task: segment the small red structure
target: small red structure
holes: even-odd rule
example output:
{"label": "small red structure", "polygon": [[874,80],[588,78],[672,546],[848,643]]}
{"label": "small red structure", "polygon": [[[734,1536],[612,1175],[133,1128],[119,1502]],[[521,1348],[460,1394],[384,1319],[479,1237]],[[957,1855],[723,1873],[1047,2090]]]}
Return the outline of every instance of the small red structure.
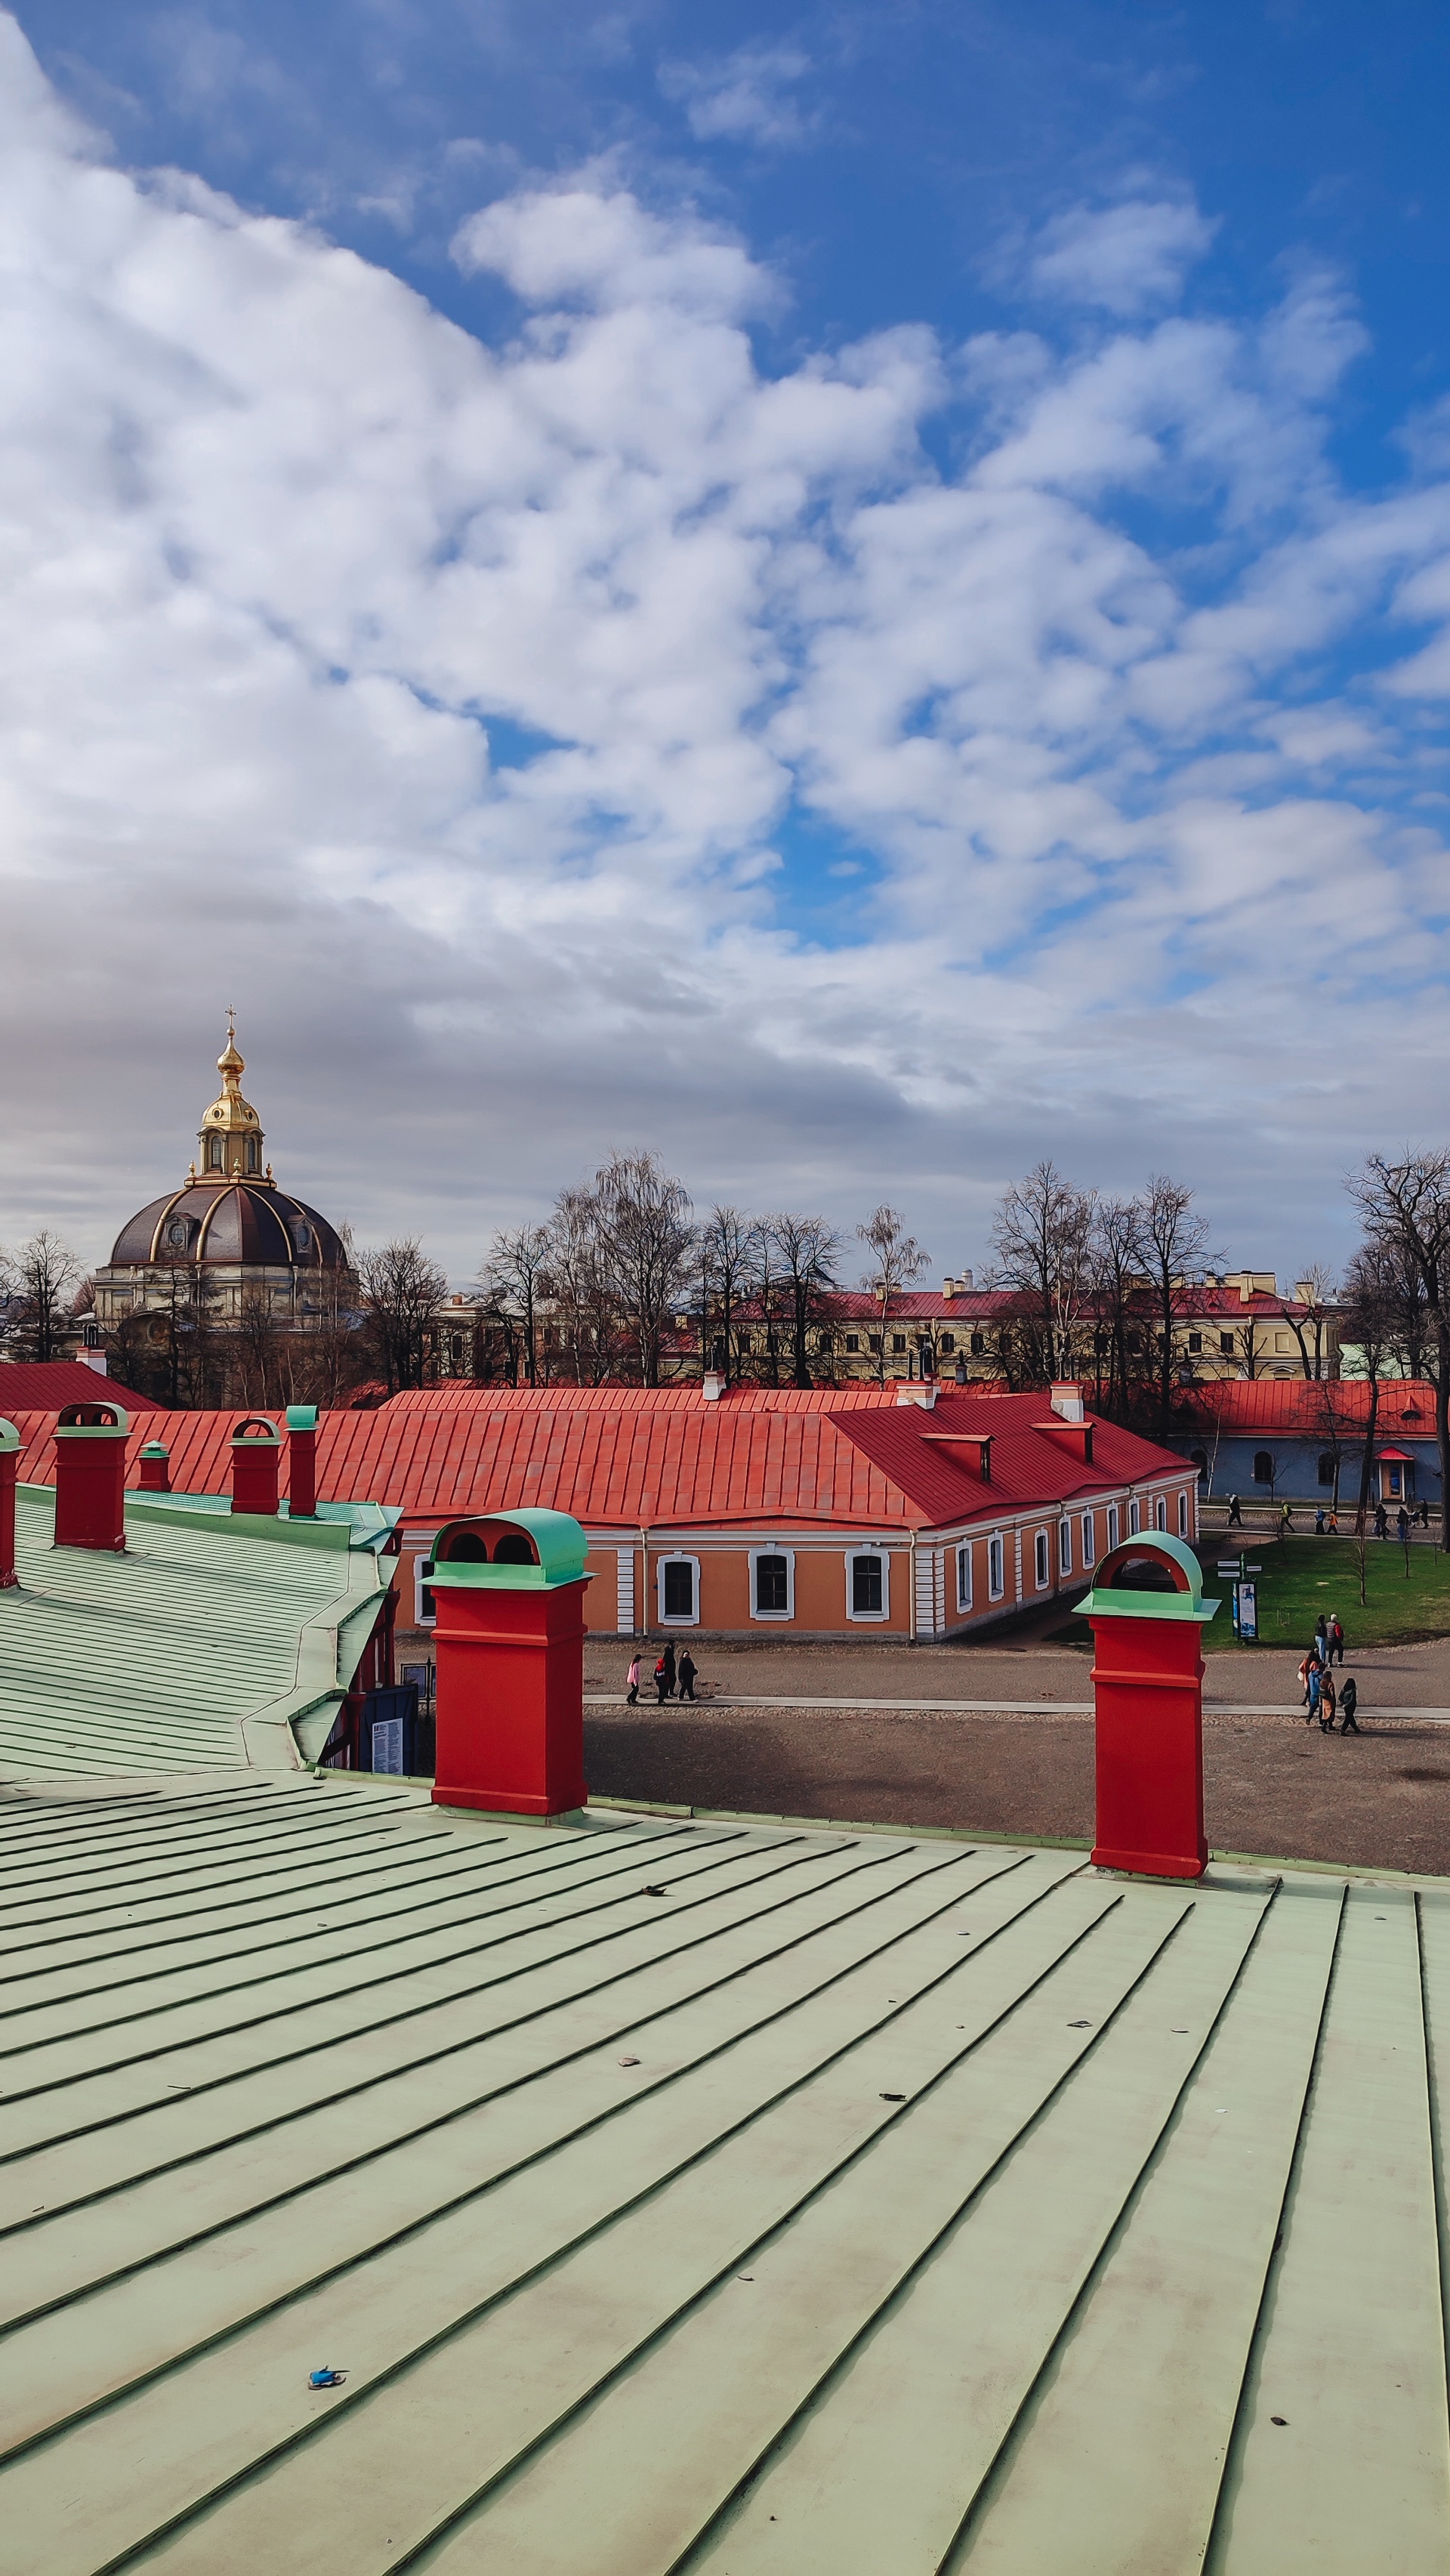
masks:
{"label": "small red structure", "polygon": [[1204,1830],[1200,1627],[1216,1614],[1218,1602],[1202,1603],[1199,1562],[1185,1543],[1161,1533],[1145,1533],[1122,1542],[1100,1562],[1092,1591],[1080,1606],[1095,1633],[1096,1839],[1092,1857],[1096,1865],[1159,1877],[1200,1877],[1209,1859]]}
{"label": "small red structure", "polygon": [[170,1492],[169,1451],[164,1443],[152,1442],[144,1445],[140,1453],[139,1491],[147,1492]]}
{"label": "small red structure", "polygon": [[0,1589],[14,1588],[17,1582],[15,1527],[15,1495],[21,1443],[18,1428],[8,1420],[0,1419]]}
{"label": "small red structure", "polygon": [[128,1416],[118,1403],[105,1401],[68,1404],[57,1416],[55,1434],[56,1464],[54,1544],[125,1552],[124,1487]]}
{"label": "small red structure", "polygon": [[288,1513],[291,1519],[316,1517],[316,1462],[315,1458],[318,1409],[310,1405],[290,1405],[285,1416],[288,1435],[289,1485]]}
{"label": "small red structure", "polygon": [[579,1808],[588,1798],[583,1772],[583,1596],[587,1585],[585,1532],[573,1516],[549,1510],[528,1509],[453,1522],[440,1531],[427,1581],[435,1596],[437,1746],[434,1802],[541,1818]]}
{"label": "small red structure", "polygon": [[267,1416],[253,1415],[240,1420],[231,1437],[232,1483],[231,1512],[273,1517],[278,1513],[280,1438],[276,1425]]}

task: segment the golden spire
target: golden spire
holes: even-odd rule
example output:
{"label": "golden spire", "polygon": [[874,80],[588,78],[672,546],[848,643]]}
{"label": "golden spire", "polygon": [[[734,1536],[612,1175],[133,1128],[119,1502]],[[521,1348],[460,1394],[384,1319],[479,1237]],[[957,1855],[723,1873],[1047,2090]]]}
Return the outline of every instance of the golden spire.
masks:
{"label": "golden spire", "polygon": [[202,1178],[241,1178],[261,1181],[263,1136],[257,1112],[244,1098],[239,1087],[246,1063],[236,1046],[236,1016],[234,1007],[228,1006],[228,1043],[216,1062],[222,1078],[222,1093],[204,1115],[200,1131]]}

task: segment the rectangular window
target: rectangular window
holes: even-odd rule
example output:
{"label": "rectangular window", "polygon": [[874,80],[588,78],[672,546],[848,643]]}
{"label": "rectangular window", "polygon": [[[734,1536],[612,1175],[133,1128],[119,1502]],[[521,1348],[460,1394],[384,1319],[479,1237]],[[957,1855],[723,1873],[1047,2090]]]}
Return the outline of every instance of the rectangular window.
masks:
{"label": "rectangular window", "polygon": [[1059,1524],[1059,1573],[1064,1576],[1070,1576],[1072,1572],[1072,1535],[1070,1519],[1064,1518]]}
{"label": "rectangular window", "polygon": [[940,1348],[943,1353],[949,1355],[955,1351],[955,1339],[952,1333],[943,1333],[940,1338]]}
{"label": "rectangular window", "polygon": [[876,1554],[854,1556],[852,1563],[852,1610],[855,1615],[879,1615],[883,1606],[882,1559]]}
{"label": "rectangular window", "polygon": [[763,1549],[751,1552],[750,1573],[752,1615],[758,1618],[787,1619],[793,1616],[794,1557],[792,1553],[784,1550]]}
{"label": "rectangular window", "polygon": [[1141,1516],[1140,1503],[1138,1497],[1134,1497],[1130,1500],[1129,1511],[1129,1535],[1138,1535],[1141,1527]]}
{"label": "rectangular window", "polygon": [[694,1567],[688,1560],[666,1561],[663,1570],[663,1614],[665,1618],[692,1619],[694,1614]]}
{"label": "rectangular window", "polygon": [[1187,1540],[1189,1529],[1189,1503],[1187,1490],[1181,1490],[1178,1496],[1178,1534],[1181,1539]]}
{"label": "rectangular window", "polygon": [[875,1353],[880,1353],[882,1346],[882,1338],[880,1334],[869,1334],[868,1339],[868,1348]]}
{"label": "rectangular window", "polygon": [[860,1340],[858,1335],[848,1333],[845,1338],[845,1347],[848,1352],[858,1352],[860,1347]]}
{"label": "rectangular window", "polygon": [[985,1354],[986,1348],[986,1340],[983,1334],[974,1332],[970,1338],[970,1346],[973,1356],[981,1356]]}
{"label": "rectangular window", "polygon": [[904,1354],[906,1349],[906,1336],[902,1334],[893,1334],[891,1346],[894,1355]]}
{"label": "rectangular window", "polygon": [[1035,1584],[1038,1589],[1046,1588],[1049,1581],[1049,1549],[1048,1534],[1044,1529],[1035,1532],[1034,1555]]}
{"label": "rectangular window", "polygon": [[1096,1561],[1094,1516],[1090,1511],[1081,1515],[1080,1532],[1082,1565],[1085,1572],[1090,1571]]}
{"label": "rectangular window", "polygon": [[970,1544],[963,1544],[956,1551],[957,1605],[959,1612],[971,1611],[973,1602],[972,1551]]}
{"label": "rectangular window", "polygon": [[419,1557],[415,1566],[416,1608],[416,1624],[420,1627],[433,1625],[436,1620],[436,1597],[427,1580],[433,1573],[432,1559]]}
{"label": "rectangular window", "polygon": [[1203,1348],[1203,1337],[1201,1333],[1193,1332],[1188,1335],[1188,1348],[1190,1355],[1200,1355]]}
{"label": "rectangular window", "polygon": [[1110,1553],[1119,1544],[1120,1526],[1119,1508],[1116,1504],[1109,1507],[1107,1516],[1108,1528],[1108,1549]]}
{"label": "rectangular window", "polygon": [[1221,1356],[1232,1357],[1235,1351],[1235,1335],[1231,1332],[1221,1332],[1219,1336],[1219,1347]]}
{"label": "rectangular window", "polygon": [[1004,1542],[1001,1535],[993,1535],[988,1542],[988,1560],[989,1594],[992,1599],[1001,1599],[1005,1590]]}

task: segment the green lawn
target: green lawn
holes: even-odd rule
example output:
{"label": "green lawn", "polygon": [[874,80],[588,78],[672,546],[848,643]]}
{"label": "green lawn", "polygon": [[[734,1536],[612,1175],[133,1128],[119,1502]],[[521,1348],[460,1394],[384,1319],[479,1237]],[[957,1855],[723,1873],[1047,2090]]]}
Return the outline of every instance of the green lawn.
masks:
{"label": "green lawn", "polygon": [[[1252,1540],[1244,1553],[1263,1569],[1258,1575],[1259,1645],[1307,1647],[1318,1613],[1339,1614],[1349,1646],[1413,1641],[1450,1635],[1450,1560],[1436,1547],[1412,1544],[1408,1581],[1403,1549],[1392,1540],[1382,1543],[1370,1538],[1366,1550],[1367,1607],[1360,1604],[1357,1544],[1351,1540],[1292,1536],[1284,1541]],[[1205,1598],[1222,1595],[1223,1607],[1203,1632],[1204,1651],[1253,1655],[1255,1647],[1238,1645],[1231,1627],[1230,1578],[1216,1576],[1217,1552],[1211,1542],[1205,1548]],[[1225,1544],[1221,1551],[1225,1563],[1235,1551]]]}

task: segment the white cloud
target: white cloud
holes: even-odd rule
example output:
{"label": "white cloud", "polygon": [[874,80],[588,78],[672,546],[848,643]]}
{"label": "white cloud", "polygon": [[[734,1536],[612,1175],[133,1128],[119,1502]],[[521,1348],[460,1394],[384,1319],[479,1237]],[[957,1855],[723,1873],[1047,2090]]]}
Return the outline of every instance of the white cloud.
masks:
{"label": "white cloud", "polygon": [[[1298,280],[1262,324],[1163,318],[1066,355],[1031,333],[951,353],[914,325],[766,374],[747,327],[776,281],[697,215],[652,212],[602,170],[500,199],[464,227],[459,258],[504,278],[527,311],[496,350],[442,319],[387,271],[176,177],[142,183],[105,164],[57,111],[12,23],[0,17],[0,211],[7,368],[0,394],[1,1063],[24,1110],[6,1123],[0,1234],[56,1220],[94,1255],[129,1208],[183,1168],[230,998],[283,1176],[363,1231],[418,1225],[465,1275],[491,1222],[543,1199],[614,1140],[657,1139],[703,1190],[855,1213],[890,1189],[944,1262],[972,1258],[992,1191],[1042,1151],[1115,1186],[1168,1162],[1201,1179],[1246,1255],[1262,1179],[1316,1247],[1341,1159],[1402,1125],[1395,1055],[1332,1045],[1334,1014],[1391,981],[1397,1039],[1431,1082],[1445,1061],[1443,847],[1424,826],[1422,746],[1382,665],[1450,626],[1450,490],[1426,480],[1381,502],[1344,500],[1325,460],[1326,422],[1354,331],[1340,295]],[[857,946],[803,945],[779,926],[798,861],[792,814],[822,829],[832,911],[859,903]],[[1378,775],[1413,774],[1417,825],[1363,797],[1367,748]],[[952,476],[932,465],[921,433],[941,409],[966,461]],[[1161,511],[1171,544],[1119,520],[1125,490]]]}
{"label": "white cloud", "polygon": [[1040,294],[1103,309],[1120,318],[1134,318],[1176,300],[1187,270],[1208,252],[1218,227],[1191,203],[1178,198],[1135,197],[1099,210],[1079,206],[1051,220],[1040,231],[1029,261],[1030,282]]}
{"label": "white cloud", "polygon": [[659,85],[665,96],[682,105],[691,130],[701,140],[722,140],[778,146],[798,145],[809,139],[817,120],[804,112],[794,92],[813,70],[810,58],[796,43],[748,43],[723,59],[666,62],[659,71]]}

